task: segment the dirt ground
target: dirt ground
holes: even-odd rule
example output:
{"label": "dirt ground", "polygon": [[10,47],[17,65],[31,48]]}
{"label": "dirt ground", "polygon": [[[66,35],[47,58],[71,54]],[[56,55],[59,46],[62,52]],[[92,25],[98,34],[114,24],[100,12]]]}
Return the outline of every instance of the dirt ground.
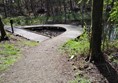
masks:
{"label": "dirt ground", "polygon": [[[67,60],[72,63],[70,64],[72,65],[75,72],[78,73],[79,76],[83,78],[85,78],[89,80],[90,80],[91,83],[118,83],[118,63],[116,63],[110,60],[110,59],[103,63],[93,63],[87,62],[85,61],[86,57],[80,56],[77,57],[71,60]],[[76,76],[75,77],[76,79]]]}
{"label": "dirt ground", "polygon": [[[0,79],[1,77],[1,83],[66,83],[74,77],[73,75],[72,68],[70,64],[65,56],[66,55],[63,55],[59,49],[59,48],[62,44],[68,40],[68,38],[60,36],[57,39],[57,37],[50,40],[48,40],[39,44],[38,46],[31,48],[21,47],[23,51],[23,55],[21,59],[19,60],[12,66],[8,70],[1,74]],[[14,41],[11,42],[14,43]],[[63,41],[62,39],[63,37]]]}

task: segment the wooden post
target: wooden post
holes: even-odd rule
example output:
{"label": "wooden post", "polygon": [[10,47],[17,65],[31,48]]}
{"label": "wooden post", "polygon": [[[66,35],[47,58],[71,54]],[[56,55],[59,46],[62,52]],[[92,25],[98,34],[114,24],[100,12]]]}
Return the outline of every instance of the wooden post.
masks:
{"label": "wooden post", "polygon": [[12,33],[14,33],[13,24],[13,20],[10,20],[11,27]]}

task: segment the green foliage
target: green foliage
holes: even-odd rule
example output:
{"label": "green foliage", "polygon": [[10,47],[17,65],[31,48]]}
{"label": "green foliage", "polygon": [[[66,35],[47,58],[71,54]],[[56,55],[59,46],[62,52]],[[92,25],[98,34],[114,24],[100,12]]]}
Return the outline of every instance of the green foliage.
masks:
{"label": "green foliage", "polygon": [[[107,43],[106,41],[104,45],[104,50],[102,45],[102,49],[105,51],[106,51],[112,48],[115,49],[118,49],[118,40],[115,40],[113,41]],[[114,51],[115,51],[116,50],[114,50]]]}
{"label": "green foliage", "polygon": [[[36,46],[39,44],[36,42],[31,41],[27,40],[22,40],[18,39],[20,40],[16,42],[18,43],[12,44],[8,42],[2,44],[1,42],[0,45],[0,72],[6,70],[10,65],[14,64],[14,61],[15,63],[17,59],[21,57],[19,56],[20,54],[20,49],[18,48],[21,48],[25,46],[31,47]],[[9,35],[10,38],[15,40],[15,43],[17,39],[15,39],[13,35]]]}
{"label": "green foliage", "polygon": [[4,24],[6,25],[10,25],[10,22],[8,22],[12,19],[14,21],[14,25],[28,25],[37,24],[41,24],[45,21],[46,17],[45,16],[33,17],[35,16],[29,17],[20,16],[18,17],[10,17],[3,19]]}
{"label": "green foliage", "polygon": [[107,4],[111,4],[112,0],[104,0],[104,4],[106,7]]}
{"label": "green foliage", "polygon": [[113,48],[118,48],[118,40],[117,40],[110,42],[109,45],[110,48],[115,47]]}
{"label": "green foliage", "polygon": [[78,4],[83,3],[87,3],[85,4],[89,3],[90,0],[78,0]]}
{"label": "green foliage", "polygon": [[117,63],[118,65],[118,58],[113,55],[117,55],[118,51],[117,53],[118,47],[118,40],[113,40],[115,41],[109,42],[108,46],[105,46],[105,52],[109,53],[107,54],[109,59],[110,60],[114,63]]}
{"label": "green foliage", "polygon": [[116,1],[114,5],[114,7],[110,15],[111,21],[114,21],[118,26],[118,1]]}
{"label": "green foliage", "polygon": [[[14,25],[17,25],[15,26],[20,25],[31,25],[40,24],[44,24],[46,22],[46,18],[48,17],[44,16],[40,16],[34,17],[36,16],[27,17],[23,16],[20,16],[16,17],[10,17],[3,19],[4,24],[6,25],[10,25],[10,22],[8,22],[12,19],[14,21]],[[73,13],[67,13],[66,16],[67,14],[66,19],[71,21],[72,20],[79,20],[86,19],[84,20],[89,19],[90,19],[90,16],[89,15],[84,13],[83,16],[84,17],[83,19],[81,13],[77,13],[71,12]],[[53,21],[54,20],[56,22],[64,22],[65,18],[65,13],[62,13],[62,14],[54,16],[51,16],[47,19]]]}
{"label": "green foliage", "polygon": [[87,55],[89,52],[89,43],[88,36],[85,32],[83,35],[81,35],[79,39],[71,40],[70,40],[63,45],[63,49],[68,53],[69,53],[70,56],[75,55],[77,56],[78,54],[83,55]]}
{"label": "green foliage", "polygon": [[19,50],[18,48],[14,48],[16,47],[12,44],[5,43],[4,45],[0,45],[0,46],[2,49],[1,51],[0,49],[0,54],[3,55],[16,55]]}
{"label": "green foliage", "polygon": [[69,82],[70,83],[92,83],[87,79],[85,78],[80,76],[79,74],[76,79]]}
{"label": "green foliage", "polygon": [[4,43],[6,44],[2,44],[2,46],[0,43],[0,71],[1,71],[6,69],[16,61],[19,56],[20,52],[21,51],[12,44]]}

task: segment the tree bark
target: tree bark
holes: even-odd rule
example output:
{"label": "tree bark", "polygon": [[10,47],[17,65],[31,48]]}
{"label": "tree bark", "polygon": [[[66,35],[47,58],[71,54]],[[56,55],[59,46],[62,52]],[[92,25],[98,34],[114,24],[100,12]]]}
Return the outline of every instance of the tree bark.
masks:
{"label": "tree bark", "polygon": [[4,29],[4,23],[3,25],[2,21],[0,17],[0,26],[1,36],[0,41],[4,40],[8,40],[8,38]]}
{"label": "tree bark", "polygon": [[65,22],[66,24],[67,20],[67,10],[66,5],[66,1],[63,1],[64,10]]}
{"label": "tree bark", "polygon": [[101,50],[102,36],[102,26],[103,28],[102,24],[102,20],[103,6],[103,0],[93,0],[93,2],[91,3],[93,3],[92,18],[92,33],[90,47],[91,45],[91,61],[98,62],[104,61],[104,58]]}
{"label": "tree bark", "polygon": [[4,8],[5,19],[6,17],[7,19],[7,13],[5,1],[3,0]]}

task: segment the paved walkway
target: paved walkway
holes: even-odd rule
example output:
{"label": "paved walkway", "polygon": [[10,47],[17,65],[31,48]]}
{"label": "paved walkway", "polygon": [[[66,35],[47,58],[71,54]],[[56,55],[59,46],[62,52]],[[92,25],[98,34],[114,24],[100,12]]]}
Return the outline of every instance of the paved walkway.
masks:
{"label": "paved walkway", "polygon": [[[47,27],[55,27],[53,28],[58,27],[60,27],[66,29],[66,32],[63,34],[64,36],[73,37],[71,38],[76,37],[78,36],[80,31],[82,31],[80,27],[80,26],[67,25],[61,24],[54,24],[52,25],[47,24],[43,25],[38,25],[24,26],[18,27],[20,26],[14,27],[14,34],[17,35],[24,37],[30,40],[42,42],[43,41],[50,39],[51,38],[41,35],[28,31],[24,30],[24,28],[29,28],[36,27],[34,28]],[[6,30],[11,32],[11,30],[10,26],[5,26],[5,28]]]}
{"label": "paved walkway", "polygon": [[62,25],[67,28],[68,26],[68,30],[64,33],[58,36],[40,43],[40,45],[36,47],[28,49],[23,52],[23,57],[14,65],[6,72],[1,75],[0,78],[3,80],[0,83],[68,83],[68,80],[70,80],[74,77],[73,75],[72,68],[68,62],[66,57],[60,52],[59,47],[65,43],[68,40],[72,38],[75,38],[81,34],[82,34],[82,30],[77,27],[76,27],[69,25]]}
{"label": "paved walkway", "polygon": [[[17,35],[21,36],[27,39],[40,42],[44,41],[48,39],[50,39],[50,38],[45,36],[34,33],[32,33],[32,32],[21,29],[17,28],[14,28],[14,34]],[[5,30],[12,32],[11,28],[8,26],[4,28],[7,29]]]}

